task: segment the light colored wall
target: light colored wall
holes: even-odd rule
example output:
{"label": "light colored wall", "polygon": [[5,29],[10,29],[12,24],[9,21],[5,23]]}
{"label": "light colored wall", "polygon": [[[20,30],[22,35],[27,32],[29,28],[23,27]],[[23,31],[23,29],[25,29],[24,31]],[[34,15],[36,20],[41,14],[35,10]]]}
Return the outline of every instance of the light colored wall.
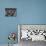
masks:
{"label": "light colored wall", "polygon": [[[0,44],[4,44],[8,43],[8,41],[7,37],[10,31],[11,32],[16,32],[17,33],[18,32],[17,28],[17,24],[46,24],[46,0],[0,0]],[[17,8],[17,16],[15,17],[5,17],[5,8]]]}

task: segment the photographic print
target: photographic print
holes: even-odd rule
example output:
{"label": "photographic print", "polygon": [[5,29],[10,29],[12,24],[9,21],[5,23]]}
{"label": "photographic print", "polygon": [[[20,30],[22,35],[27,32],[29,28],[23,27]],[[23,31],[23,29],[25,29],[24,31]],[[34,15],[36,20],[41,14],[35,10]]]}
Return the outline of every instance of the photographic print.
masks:
{"label": "photographic print", "polygon": [[5,8],[5,16],[16,16],[16,8]]}

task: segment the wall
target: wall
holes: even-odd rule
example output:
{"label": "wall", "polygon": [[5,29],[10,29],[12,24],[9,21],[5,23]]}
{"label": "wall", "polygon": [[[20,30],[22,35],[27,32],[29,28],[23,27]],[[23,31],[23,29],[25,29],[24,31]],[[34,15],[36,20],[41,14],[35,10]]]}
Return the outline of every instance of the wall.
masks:
{"label": "wall", "polygon": [[[0,0],[0,44],[4,44],[9,42],[8,41],[7,37],[10,31],[11,32],[17,32],[18,31],[17,28],[17,24],[46,24],[46,0]],[[17,16],[15,17],[5,17],[5,8],[17,8]]]}

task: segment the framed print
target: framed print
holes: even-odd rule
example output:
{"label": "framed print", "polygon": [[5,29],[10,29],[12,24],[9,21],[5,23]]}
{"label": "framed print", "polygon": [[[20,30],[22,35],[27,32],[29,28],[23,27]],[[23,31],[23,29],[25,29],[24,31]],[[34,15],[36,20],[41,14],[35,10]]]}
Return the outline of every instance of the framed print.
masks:
{"label": "framed print", "polygon": [[16,8],[5,8],[5,16],[16,16]]}

